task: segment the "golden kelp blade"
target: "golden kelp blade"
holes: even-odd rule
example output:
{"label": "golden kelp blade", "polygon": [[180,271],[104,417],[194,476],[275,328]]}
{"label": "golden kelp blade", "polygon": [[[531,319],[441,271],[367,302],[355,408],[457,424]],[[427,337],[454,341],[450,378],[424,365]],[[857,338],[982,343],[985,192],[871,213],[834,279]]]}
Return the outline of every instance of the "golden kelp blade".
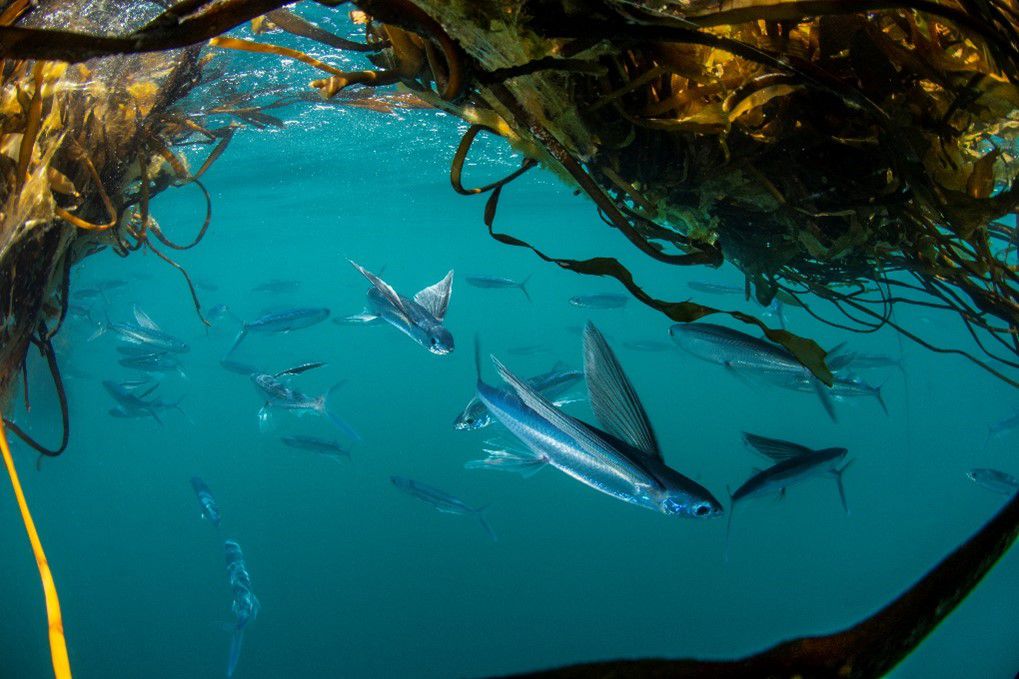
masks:
{"label": "golden kelp blade", "polygon": [[41,543],[20,484],[6,437],[4,426],[0,420],[0,447],[27,533],[35,556],[43,587],[46,604],[49,632],[49,638],[52,662],[56,679],[70,679],[72,675],[67,651],[57,590]]}

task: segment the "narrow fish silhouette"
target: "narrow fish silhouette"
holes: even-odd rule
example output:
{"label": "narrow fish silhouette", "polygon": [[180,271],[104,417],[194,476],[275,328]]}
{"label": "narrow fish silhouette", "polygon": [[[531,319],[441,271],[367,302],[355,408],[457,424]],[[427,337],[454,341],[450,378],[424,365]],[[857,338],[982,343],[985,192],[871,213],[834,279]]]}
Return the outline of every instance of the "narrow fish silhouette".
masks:
{"label": "narrow fish silhouette", "polygon": [[570,298],[569,303],[574,306],[592,309],[612,309],[621,308],[627,304],[630,298],[626,295],[611,293],[599,293],[601,294],[581,295]]}
{"label": "narrow fish silhouette", "polygon": [[477,388],[479,397],[491,413],[540,460],[592,488],[622,501],[669,515],[697,518],[716,516],[722,512],[722,506],[706,488],[666,465],[644,408],[613,353],[598,330],[588,322],[584,335],[584,369],[591,406],[604,430],[593,427],[559,410],[524,381],[514,375],[496,359],[492,358],[502,378],[513,390],[508,392],[487,385],[480,377],[480,358],[476,356],[478,375]]}
{"label": "narrow fish silhouette", "polygon": [[191,477],[191,484],[201,509],[202,516],[218,528],[221,521],[221,515],[217,504],[210,490],[203,480],[197,476]]}
{"label": "narrow fish silhouette", "polygon": [[508,278],[484,275],[466,276],[466,282],[474,287],[485,289],[519,289],[527,299],[528,301],[532,301],[527,289],[526,285],[532,276],[529,275],[519,282]]}
{"label": "narrow fish silhouette", "polygon": [[830,390],[821,382],[789,352],[781,346],[724,326],[703,322],[675,324],[669,328],[670,337],[682,348],[697,358],[723,366],[738,375],[749,374],[759,377],[777,386],[796,389],[806,384],[817,396],[832,421],[838,421]]}
{"label": "narrow fish silhouette", "polygon": [[228,356],[233,353],[249,333],[285,333],[310,327],[322,322],[330,315],[330,309],[314,307],[312,308],[293,308],[266,314],[250,322],[244,322],[233,344],[227,353]]}
{"label": "narrow fish silhouette", "polygon": [[233,677],[240,655],[244,633],[248,624],[255,620],[262,606],[252,590],[252,583],[242,551],[238,543],[233,540],[226,540],[224,545],[228,578],[232,593],[232,610],[235,620],[232,630],[226,677]]}
{"label": "narrow fish silhouette", "polygon": [[306,435],[294,435],[281,437],[281,441],[288,446],[297,449],[310,451],[337,461],[341,458],[350,459],[350,451],[340,446],[340,444],[334,440],[330,440]]}
{"label": "narrow fish silhouette", "polygon": [[399,490],[431,505],[440,512],[471,516],[476,516],[489,537],[496,542],[497,537],[485,518],[486,506],[475,508],[468,505],[461,500],[435,487],[402,476],[390,476],[391,483]]}
{"label": "narrow fish silhouette", "polygon": [[750,447],[775,462],[772,466],[756,473],[730,495],[731,504],[726,534],[726,544],[725,555],[728,560],[728,548],[735,505],[743,500],[778,493],[784,497],[787,487],[814,477],[826,474],[834,477],[844,511],[849,514],[842,478],[851,461],[840,467],[849,450],[839,447],[815,450],[793,442],[765,437],[744,432],[744,441]]}
{"label": "narrow fish silhouette", "polygon": [[453,336],[443,325],[451,294],[454,271],[450,270],[442,280],[418,292],[412,299],[402,296],[392,286],[351,260],[351,264],[373,285],[367,294],[367,308],[362,314],[346,317],[345,323],[371,323],[383,321],[391,325],[434,354],[445,355],[455,350]]}
{"label": "narrow fish silhouette", "polygon": [[1007,495],[1012,495],[1019,491],[1019,479],[999,470],[986,468],[975,468],[966,473],[966,476],[975,483],[991,491]]}

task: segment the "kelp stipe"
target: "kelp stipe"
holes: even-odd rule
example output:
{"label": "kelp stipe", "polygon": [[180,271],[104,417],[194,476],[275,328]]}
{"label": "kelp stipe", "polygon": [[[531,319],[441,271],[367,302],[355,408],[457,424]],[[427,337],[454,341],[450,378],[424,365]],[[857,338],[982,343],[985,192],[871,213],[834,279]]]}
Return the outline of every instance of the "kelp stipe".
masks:
{"label": "kelp stipe", "polygon": [[46,602],[50,650],[55,679],[70,679],[72,675],[68,656],[58,595],[49,565],[21,486],[7,440],[3,424],[0,420],[0,449],[30,543],[35,557]]}

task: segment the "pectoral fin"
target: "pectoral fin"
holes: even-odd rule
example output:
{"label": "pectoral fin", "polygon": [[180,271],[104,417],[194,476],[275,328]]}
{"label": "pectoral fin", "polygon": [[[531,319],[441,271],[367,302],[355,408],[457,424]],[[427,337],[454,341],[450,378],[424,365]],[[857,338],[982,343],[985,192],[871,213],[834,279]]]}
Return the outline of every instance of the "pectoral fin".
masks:
{"label": "pectoral fin", "polygon": [[373,286],[393,307],[405,315],[407,313],[402,300],[394,288],[377,276],[373,274],[351,260],[349,261]]}
{"label": "pectoral fin", "polygon": [[133,308],[133,314],[138,325],[147,329],[156,331],[160,331],[159,326],[142,310],[136,305]]}
{"label": "pectoral fin", "polygon": [[596,417],[606,430],[650,457],[661,460],[662,456],[654,433],[645,410],[614,354],[602,335],[590,321],[584,330],[584,368],[590,403]]}
{"label": "pectoral fin", "polygon": [[454,271],[450,270],[444,278],[435,284],[419,291],[414,297],[414,301],[425,309],[437,320],[441,322],[446,314],[449,302]]}

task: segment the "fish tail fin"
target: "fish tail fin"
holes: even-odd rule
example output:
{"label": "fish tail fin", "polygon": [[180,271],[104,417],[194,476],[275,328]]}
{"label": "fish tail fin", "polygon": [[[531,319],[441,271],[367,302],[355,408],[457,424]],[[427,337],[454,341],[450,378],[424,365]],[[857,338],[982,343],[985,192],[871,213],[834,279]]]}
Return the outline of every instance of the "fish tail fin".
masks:
{"label": "fish tail fin", "polygon": [[338,429],[357,442],[363,441],[362,436],[349,424],[335,413],[330,406],[330,401],[333,394],[346,383],[346,380],[341,380],[332,386],[320,399],[321,407],[321,411],[328,420]]}
{"label": "fish tail fin", "polygon": [[850,515],[843,482],[843,474],[852,464],[854,460],[850,460],[839,469],[831,471],[835,478],[841,502],[844,510],[847,516]]}
{"label": "fish tail fin", "polygon": [[183,396],[176,401],[176,402],[172,404],[172,408],[177,411],[188,420],[189,423],[194,424],[196,423],[191,417],[184,409],[181,404],[185,397]]}
{"label": "fish tail fin", "polygon": [[533,273],[527,276],[517,284],[517,286],[529,302],[534,302],[530,295],[527,289],[526,285],[529,281],[533,275]]}
{"label": "fish tail fin", "polygon": [[240,656],[243,640],[244,632],[243,628],[234,628],[232,634],[226,675],[228,679],[232,677]]}
{"label": "fish tail fin", "polygon": [[874,389],[874,395],[881,407],[886,416],[889,415],[888,409],[882,393],[882,389],[884,385],[880,385]]}
{"label": "fish tail fin", "polygon": [[822,405],[832,421],[837,423],[838,419],[833,400],[830,393],[827,392],[828,387],[818,379],[813,378],[815,390]]}
{"label": "fish tail fin", "polygon": [[486,505],[476,510],[475,512],[482,526],[490,539],[494,542],[498,541],[497,536],[486,519],[486,514],[491,505]]}
{"label": "fish tail fin", "polygon": [[227,352],[226,356],[230,357],[238,347],[247,335],[248,330],[246,326],[242,326],[242,328],[239,332],[235,339],[233,344]]}
{"label": "fish tail fin", "polygon": [[730,502],[729,516],[728,516],[724,548],[724,560],[727,564],[729,562],[731,530],[734,512],[735,504],[732,493],[727,485],[726,489],[729,496]]}

